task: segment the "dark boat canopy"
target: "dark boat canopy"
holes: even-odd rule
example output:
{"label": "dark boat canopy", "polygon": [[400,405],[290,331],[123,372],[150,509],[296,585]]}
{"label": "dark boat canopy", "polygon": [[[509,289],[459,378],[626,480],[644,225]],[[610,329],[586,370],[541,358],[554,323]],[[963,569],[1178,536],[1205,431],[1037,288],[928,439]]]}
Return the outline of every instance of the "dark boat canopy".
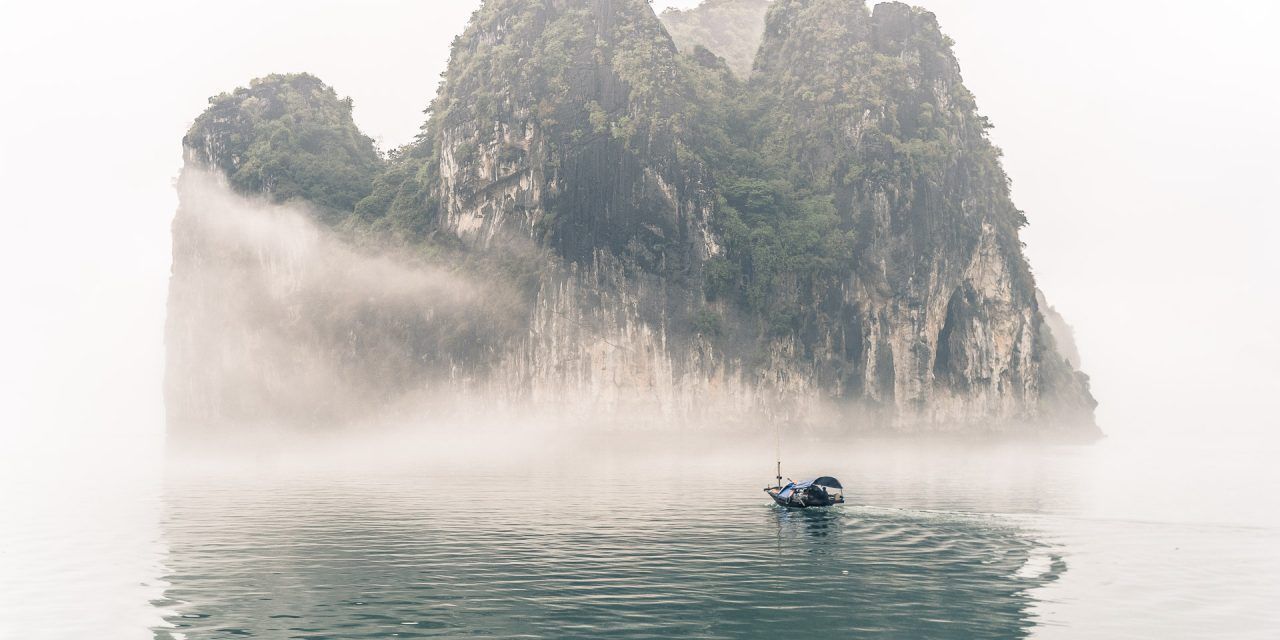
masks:
{"label": "dark boat canopy", "polygon": [[807,488],[814,485],[839,489],[844,489],[837,478],[825,476],[810,480],[794,484],[796,488]]}

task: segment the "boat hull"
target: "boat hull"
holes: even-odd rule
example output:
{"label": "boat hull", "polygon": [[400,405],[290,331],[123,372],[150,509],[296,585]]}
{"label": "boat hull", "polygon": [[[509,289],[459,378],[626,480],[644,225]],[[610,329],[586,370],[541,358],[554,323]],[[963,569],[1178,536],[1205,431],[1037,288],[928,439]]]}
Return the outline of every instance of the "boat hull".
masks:
{"label": "boat hull", "polygon": [[793,491],[786,495],[782,495],[782,489],[774,487],[765,489],[766,493],[780,506],[799,509],[832,506],[844,503],[843,497],[834,498],[824,492],[816,491]]}

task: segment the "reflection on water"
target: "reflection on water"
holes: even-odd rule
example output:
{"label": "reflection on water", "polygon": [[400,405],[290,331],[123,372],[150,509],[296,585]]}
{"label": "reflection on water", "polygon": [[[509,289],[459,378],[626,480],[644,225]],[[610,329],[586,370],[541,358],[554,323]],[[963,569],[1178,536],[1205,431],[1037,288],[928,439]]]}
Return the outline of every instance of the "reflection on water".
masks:
{"label": "reflection on water", "polygon": [[1024,636],[1032,626],[1029,592],[1062,572],[1062,563],[1034,576],[1019,573],[1042,546],[1009,521],[992,517],[851,507],[804,511],[777,509],[747,482],[706,477],[694,485],[723,484],[724,492],[709,503],[618,477],[593,477],[588,491],[566,477],[472,478],[457,487],[435,478],[402,476],[299,480],[286,483],[177,487],[171,492],[165,526],[170,549],[167,600],[158,604],[175,612],[157,638],[201,638],[241,636],[343,638],[469,636],[494,637],[803,637],[807,636],[1007,638]]}

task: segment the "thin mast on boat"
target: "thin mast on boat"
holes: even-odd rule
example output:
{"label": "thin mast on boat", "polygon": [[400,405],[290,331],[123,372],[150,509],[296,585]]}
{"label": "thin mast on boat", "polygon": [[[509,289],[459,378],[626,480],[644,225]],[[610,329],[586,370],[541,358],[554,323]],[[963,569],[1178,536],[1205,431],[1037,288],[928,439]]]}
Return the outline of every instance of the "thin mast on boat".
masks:
{"label": "thin mast on boat", "polygon": [[777,465],[776,469],[777,477],[777,487],[782,488],[781,461],[781,429],[780,422],[775,421],[776,457]]}

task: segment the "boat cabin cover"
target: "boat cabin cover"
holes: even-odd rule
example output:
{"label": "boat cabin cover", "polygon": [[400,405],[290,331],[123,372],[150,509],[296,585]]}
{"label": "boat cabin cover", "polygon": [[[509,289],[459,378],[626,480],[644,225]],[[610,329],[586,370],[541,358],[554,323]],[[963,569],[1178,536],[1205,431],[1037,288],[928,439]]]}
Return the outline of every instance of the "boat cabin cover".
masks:
{"label": "boat cabin cover", "polygon": [[835,478],[826,476],[804,481],[799,483],[793,482],[786,485],[777,495],[778,499],[785,501],[789,499],[794,493],[804,491],[813,486],[817,486],[823,488],[826,492],[834,498],[840,496],[843,488],[840,482]]}

